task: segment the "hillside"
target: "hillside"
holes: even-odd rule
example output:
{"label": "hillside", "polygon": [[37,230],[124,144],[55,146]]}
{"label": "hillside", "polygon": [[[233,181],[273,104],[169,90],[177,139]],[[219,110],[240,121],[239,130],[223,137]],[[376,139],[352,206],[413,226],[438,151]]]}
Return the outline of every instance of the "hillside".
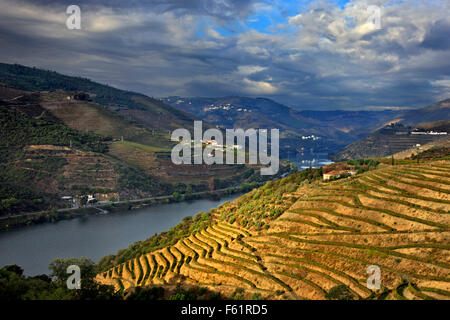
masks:
{"label": "hillside", "polygon": [[[0,198],[2,202],[0,209],[0,215],[11,212],[15,213],[25,210],[31,211],[45,209],[51,204],[57,207],[63,205],[57,191],[63,192],[65,188],[71,188],[71,184],[63,188],[64,172],[70,175],[71,170],[64,171],[63,167],[69,167],[71,163],[80,162],[86,169],[90,158],[96,163],[97,169],[111,169],[112,164],[108,161],[99,161],[99,155],[108,151],[108,138],[89,132],[82,132],[65,126],[57,121],[56,117],[46,113],[37,101],[37,95],[20,92],[21,95],[6,101],[1,98],[18,91],[12,90],[6,90],[4,86],[0,97],[0,147],[2,151],[0,158],[0,173],[1,185]],[[109,189],[113,187],[110,182],[103,184],[96,180],[95,176],[86,175],[91,179],[85,179],[84,183],[86,187]],[[64,146],[72,145],[72,149]],[[114,181],[114,174],[110,178]]]}
{"label": "hillside", "polygon": [[357,139],[361,139],[367,136],[375,130],[383,126],[388,122],[397,117],[403,111],[395,110],[391,110],[372,111],[360,110],[356,111],[338,110],[323,111],[309,110],[305,110],[299,111],[303,116],[318,120],[323,124],[344,132],[351,136],[353,140]]}
{"label": "hillside", "polygon": [[138,93],[122,90],[106,85],[97,83],[85,78],[66,76],[53,71],[48,71],[24,66],[16,64],[8,64],[0,63],[0,82],[8,85],[16,89],[38,92],[46,91],[63,90],[67,92],[81,92],[89,94],[89,98],[101,105],[105,106],[109,109],[138,123],[154,129],[163,131],[172,130],[179,128],[192,128],[194,119],[191,115],[181,111],[150,97]]}
{"label": "hillside", "polygon": [[399,116],[400,121],[406,125],[410,125],[414,126],[420,123],[433,122],[443,120],[450,120],[450,99],[445,99],[434,104],[418,110],[412,110],[403,114]]}
{"label": "hillside", "polygon": [[450,147],[450,136],[446,136],[435,140],[419,147],[415,146],[409,149],[396,153],[392,155],[395,159],[401,159],[410,158],[417,155],[419,152],[419,154],[429,150],[431,151],[435,149],[448,148]]}
{"label": "hillside", "polygon": [[[159,286],[171,291],[177,284],[201,286],[230,298],[279,299],[380,299],[395,300],[450,299],[450,248],[449,244],[450,212],[450,161],[434,160],[424,163],[403,161],[401,165],[382,164],[376,169],[348,178],[330,182],[322,182],[318,171],[302,171],[272,182],[214,210],[199,215],[174,228],[170,233],[130,247],[128,258],[96,277],[100,283],[114,285],[116,289],[128,292],[138,286],[152,287]],[[367,267],[376,264],[381,270],[381,290],[372,291],[366,287]],[[168,238],[172,233],[176,234],[178,230],[186,230],[181,238]]]}
{"label": "hillside", "polygon": [[383,157],[392,155],[415,147],[418,145],[422,146],[442,138],[442,135],[423,134],[425,135],[416,134],[415,131],[424,132],[428,132],[432,131],[439,132],[446,132],[450,135],[450,101],[447,99],[430,106],[421,109],[408,112],[393,120],[389,125],[377,130],[370,135],[363,139],[352,143],[335,153],[330,157],[335,161],[339,161],[349,159],[377,157]]}
{"label": "hillside", "polygon": [[390,125],[378,130],[363,140],[357,141],[347,146],[343,149],[339,151],[331,157],[333,160],[338,161],[350,159],[370,158],[377,157],[384,157],[392,155],[408,149],[414,148],[418,145],[422,146],[433,142],[442,138],[442,136],[436,135],[418,135],[412,134],[414,128],[410,127],[406,127],[398,123]]}
{"label": "hillside", "polygon": [[[64,125],[59,118],[46,110],[39,102],[39,94],[24,93],[17,98],[7,101],[0,99],[0,138],[1,142],[0,173],[1,184],[0,195],[1,202],[0,215],[15,214],[22,212],[36,211],[67,207],[69,203],[61,200],[61,196],[78,196],[89,193],[93,193],[107,200],[126,195],[136,196],[141,192],[158,195],[173,191],[173,187],[153,179],[147,174],[137,169],[129,168],[121,159],[112,159],[108,154],[112,138],[89,131],[81,130]],[[137,181],[129,175],[130,170],[136,171],[145,181]],[[131,180],[136,184],[133,188],[125,186]]]}
{"label": "hillside", "polygon": [[[296,153],[301,153],[303,148],[308,150],[312,148],[317,152],[334,152],[351,142],[363,138],[392,118],[398,116],[400,112],[391,110],[381,111],[344,111],[340,110],[328,111],[298,111],[269,99],[261,98],[234,97],[208,98],[195,97],[191,98],[177,97],[169,97],[160,100],[166,103],[192,114],[212,124],[227,128],[280,128],[280,147],[282,156],[286,156],[288,151],[292,155]],[[312,134],[321,138],[317,140],[302,139],[302,136],[311,136]]]}
{"label": "hillside", "polygon": [[[192,126],[191,118],[167,118],[168,122],[156,120],[151,113],[157,111],[162,118],[165,114],[153,106],[145,110],[124,107],[106,106],[92,101],[93,92],[69,91],[58,89],[47,91],[24,91],[28,88],[24,83],[38,83],[34,89],[46,86],[70,86],[72,82],[88,83],[93,88],[76,87],[96,91],[103,86],[84,79],[73,78],[45,71],[21,67],[16,70],[38,74],[23,79],[18,75],[16,83],[23,88],[18,89],[4,84],[0,85],[0,121],[1,135],[0,178],[2,182],[0,190],[0,216],[27,212],[65,208],[73,204],[60,198],[64,196],[81,197],[90,193],[101,201],[138,199],[177,193],[210,191],[238,186],[247,189],[266,179],[259,175],[259,166],[231,165],[174,165],[169,157],[173,144],[166,129],[181,125]],[[133,120],[129,111],[145,112],[139,120]],[[167,110],[175,116],[180,112],[167,105]],[[289,168],[283,165],[279,175]],[[106,88],[114,93],[118,89]],[[159,106],[166,108],[162,103],[158,102]],[[155,121],[160,124],[152,126]]]}
{"label": "hillside", "polygon": [[[170,152],[174,142],[170,141],[169,131],[179,128],[193,129],[193,123],[196,118],[185,112],[172,107],[160,101],[141,94],[118,89],[83,78],[66,76],[58,73],[19,65],[0,64],[0,99],[12,99],[20,110],[25,111],[29,108],[23,100],[33,96],[33,105],[39,104],[39,113],[32,116],[44,116],[76,130],[92,132],[105,137],[112,138],[107,155],[124,164],[142,170],[148,176],[165,183],[176,184],[180,181],[175,177],[184,177],[178,191],[183,191],[183,184],[193,184],[195,190],[200,191],[214,188],[214,180],[223,187],[233,186],[251,180],[259,179],[255,174],[255,166],[232,166],[226,165],[198,166],[184,165],[174,166],[170,160]],[[207,123],[203,123],[204,130],[213,127]],[[122,138],[125,143],[119,143]]]}

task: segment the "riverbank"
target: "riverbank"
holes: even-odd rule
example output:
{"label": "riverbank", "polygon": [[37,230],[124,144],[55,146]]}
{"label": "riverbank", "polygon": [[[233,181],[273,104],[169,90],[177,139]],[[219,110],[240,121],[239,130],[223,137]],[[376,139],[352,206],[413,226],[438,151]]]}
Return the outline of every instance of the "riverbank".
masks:
{"label": "riverbank", "polygon": [[49,272],[48,267],[50,262],[57,258],[67,259],[74,257],[85,257],[96,263],[102,258],[108,255],[117,254],[119,250],[129,248],[131,244],[148,239],[155,235],[165,232],[180,223],[188,216],[194,217],[198,212],[209,212],[212,208],[216,208],[227,201],[232,201],[242,195],[238,193],[230,196],[222,196],[220,200],[203,199],[154,205],[138,209],[118,211],[110,214],[93,214],[71,219],[63,220],[52,223],[45,223],[10,229],[8,232],[0,232],[0,267],[9,264],[16,264],[22,267],[26,275],[33,276]]}
{"label": "riverbank", "polygon": [[99,203],[95,205],[79,208],[72,208],[54,209],[45,211],[25,213],[7,217],[0,218],[0,231],[4,231],[32,225],[46,223],[53,223],[58,221],[65,220],[87,216],[95,214],[105,214],[109,213],[143,208],[155,205],[166,204],[203,199],[220,200],[220,197],[226,196],[238,193],[243,193],[248,192],[257,187],[261,186],[264,183],[253,183],[242,186],[188,194],[171,195],[121,201]]}

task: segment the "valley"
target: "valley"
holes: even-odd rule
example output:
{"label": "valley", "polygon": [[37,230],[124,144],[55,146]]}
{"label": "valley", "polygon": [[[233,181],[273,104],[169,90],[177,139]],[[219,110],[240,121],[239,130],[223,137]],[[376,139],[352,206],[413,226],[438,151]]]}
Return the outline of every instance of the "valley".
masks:
{"label": "valley", "polygon": [[20,317],[22,311],[63,316],[68,312],[79,318],[123,318],[140,314],[169,319],[287,319],[314,315],[349,318],[370,315],[408,319],[432,303],[432,312],[446,316],[450,290],[450,0],[425,1],[357,0],[196,0],[98,1],[0,0],[0,303],[5,313]]}
{"label": "valley", "polygon": [[[446,112],[449,106],[448,99],[418,111],[428,122],[415,123],[414,114],[402,111],[321,111],[295,110],[268,99],[232,97],[212,99],[202,98],[157,99],[95,83],[89,80],[16,65],[0,65],[0,118],[2,149],[0,165],[1,227],[9,231],[1,235],[5,239],[20,234],[50,248],[33,273],[42,272],[51,259],[63,256],[61,248],[39,239],[41,230],[49,230],[53,242],[76,229],[83,238],[96,242],[95,254],[86,242],[66,254],[88,256],[95,260],[95,283],[113,288],[113,293],[125,299],[149,292],[166,292],[161,297],[170,298],[185,289],[196,297],[210,296],[228,299],[315,300],[405,300],[448,299],[450,295],[449,244],[450,185]],[[259,174],[260,165],[174,165],[170,152],[176,142],[170,140],[170,132],[179,127],[192,131],[196,119],[203,119],[205,128],[280,128],[280,158],[285,158],[277,175],[264,177]],[[369,289],[366,282],[370,265],[381,270],[381,287],[376,290]],[[27,268],[30,260],[23,256],[5,255],[5,263],[21,260]],[[19,252],[24,245],[20,236],[15,238],[17,248],[10,248],[5,240],[3,250]],[[231,192],[246,193],[236,199],[232,196],[224,203],[216,198]],[[109,243],[111,232],[124,237]],[[212,200],[198,200],[204,196],[217,197]],[[164,215],[173,215],[177,220],[166,219]],[[161,227],[148,229],[153,222]],[[327,158],[332,152],[335,164]],[[55,223],[25,227],[44,222]]]}
{"label": "valley", "polygon": [[389,124],[375,131],[368,136],[361,140],[353,142],[342,149],[331,155],[331,159],[336,161],[359,158],[384,157],[399,153],[411,149],[416,149],[416,152],[425,146],[442,145],[447,141],[450,134],[450,99],[446,99],[427,107],[426,107],[399,115],[397,119],[393,119]]}
{"label": "valley", "polygon": [[206,211],[221,204],[226,201],[235,199],[239,194],[228,196],[224,196],[219,200],[204,199],[181,202],[156,204],[150,207],[143,207],[129,210],[127,206],[117,210],[111,211],[107,214],[96,214],[74,217],[73,219],[41,224],[32,225],[20,228],[12,228],[7,232],[0,232],[0,265],[17,264],[24,268],[25,275],[32,276],[49,273],[48,265],[56,258],[85,257],[97,262],[106,255],[115,254],[118,250],[128,247],[130,243],[144,240],[150,235],[162,232],[179,223],[184,218],[202,211]]}
{"label": "valley", "polygon": [[[216,190],[239,187],[243,190],[249,190],[268,178],[258,175],[259,165],[174,165],[171,160],[171,149],[176,143],[170,140],[170,132],[179,127],[192,129],[194,117],[152,98],[102,85],[86,79],[70,77],[48,71],[16,65],[0,64],[0,80],[9,84],[0,84],[1,142],[0,176],[2,180],[0,191],[1,201],[0,214],[3,218],[13,215],[44,211],[50,212],[69,207],[84,207],[84,197],[101,202],[123,201],[175,195],[182,198],[189,198],[192,193],[212,192]],[[290,164],[282,163],[279,176],[290,170]],[[16,220],[10,220],[5,225],[13,226]],[[211,128],[211,124],[205,123],[204,128]],[[50,220],[48,214],[43,220]],[[72,203],[63,199],[73,199]],[[28,222],[34,222],[39,220],[33,219]]]}
{"label": "valley", "polygon": [[[138,286],[169,286],[178,283],[202,286],[226,296],[239,294],[244,298],[258,296],[264,299],[356,299],[448,299],[450,295],[449,234],[450,220],[449,175],[450,163],[446,161],[432,161],[418,165],[412,161],[392,166],[384,162],[378,168],[353,177],[327,182],[306,179],[304,173],[296,173],[273,183],[270,183],[212,211],[211,223],[205,228],[197,231],[167,247],[144,254],[113,267],[97,276],[97,281],[115,286],[116,290],[126,291]],[[373,292],[366,287],[366,267],[377,264],[381,270],[381,289]]]}
{"label": "valley", "polygon": [[373,131],[381,127],[387,122],[399,116],[403,111],[394,110],[372,111],[356,111],[334,110],[326,111],[304,110],[297,110],[265,98],[255,98],[231,96],[218,98],[186,97],[173,96],[160,99],[165,103],[190,113],[203,120],[223,128],[276,128],[280,129],[280,155],[285,158],[303,157],[302,153],[333,153],[352,142],[366,137]]}

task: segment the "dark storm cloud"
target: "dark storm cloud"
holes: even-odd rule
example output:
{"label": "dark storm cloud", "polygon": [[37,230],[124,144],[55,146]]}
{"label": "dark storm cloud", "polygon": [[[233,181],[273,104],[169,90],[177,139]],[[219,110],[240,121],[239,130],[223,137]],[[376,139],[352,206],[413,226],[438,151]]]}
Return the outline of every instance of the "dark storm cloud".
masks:
{"label": "dark storm cloud", "polygon": [[428,31],[422,44],[423,47],[428,48],[435,50],[446,50],[450,49],[450,22],[448,21],[439,20],[433,24],[430,30]]}
{"label": "dark storm cloud", "polygon": [[[272,33],[265,33],[245,26],[247,17],[270,15],[276,8],[277,1],[209,0],[186,1],[182,0],[124,1],[67,1],[59,0],[21,1],[3,0],[0,4],[0,61],[43,67],[67,74],[85,76],[101,82],[159,97],[172,95],[193,96],[211,96],[236,95],[269,97],[294,107],[313,108],[359,108],[395,106],[421,106],[450,96],[450,59],[448,2],[435,0],[425,5],[410,1],[385,5],[381,21],[383,27],[378,31],[367,23],[367,0],[353,0],[343,9],[324,1],[313,3],[312,8],[290,16],[288,20],[278,24]],[[77,3],[82,9],[82,30],[68,30],[65,26],[65,7]],[[381,5],[387,1],[377,0],[370,3]]]}
{"label": "dark storm cloud", "polygon": [[[252,9],[252,5],[257,2],[254,0],[126,0],[98,0],[94,1],[90,0],[39,0],[33,2],[34,4],[49,7],[66,7],[70,5],[75,4],[83,8],[97,8],[106,7],[115,10],[151,10],[157,12],[175,12],[179,14],[194,14],[212,16],[222,19],[234,19],[237,17],[243,17],[249,13]],[[30,1],[19,0],[19,3],[26,3]]]}

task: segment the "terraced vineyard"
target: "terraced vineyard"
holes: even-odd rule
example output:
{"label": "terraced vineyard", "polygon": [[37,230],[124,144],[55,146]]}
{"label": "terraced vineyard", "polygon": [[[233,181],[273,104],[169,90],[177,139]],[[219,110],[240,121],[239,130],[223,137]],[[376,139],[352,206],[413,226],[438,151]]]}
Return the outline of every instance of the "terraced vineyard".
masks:
{"label": "terraced vineyard", "polygon": [[[284,178],[268,192],[263,187],[215,210],[215,218],[209,227],[180,240],[174,245],[146,254],[115,267],[97,276],[99,282],[114,285],[117,290],[126,290],[135,286],[168,285],[180,282],[204,286],[228,296],[239,289],[245,299],[256,295],[265,299],[327,299],[340,298],[335,293],[344,290],[354,299],[450,299],[450,161],[437,161],[417,164],[412,162],[398,166],[382,165],[377,169],[352,177],[331,182],[310,181],[304,180],[299,182],[294,193],[290,190],[297,174]],[[373,291],[367,288],[367,267],[377,265],[381,271],[381,289]],[[275,208],[280,211],[281,215],[263,214]],[[263,223],[247,223],[257,216]],[[235,212],[239,215],[230,217],[229,212]],[[250,212],[241,208],[254,208]]]}

